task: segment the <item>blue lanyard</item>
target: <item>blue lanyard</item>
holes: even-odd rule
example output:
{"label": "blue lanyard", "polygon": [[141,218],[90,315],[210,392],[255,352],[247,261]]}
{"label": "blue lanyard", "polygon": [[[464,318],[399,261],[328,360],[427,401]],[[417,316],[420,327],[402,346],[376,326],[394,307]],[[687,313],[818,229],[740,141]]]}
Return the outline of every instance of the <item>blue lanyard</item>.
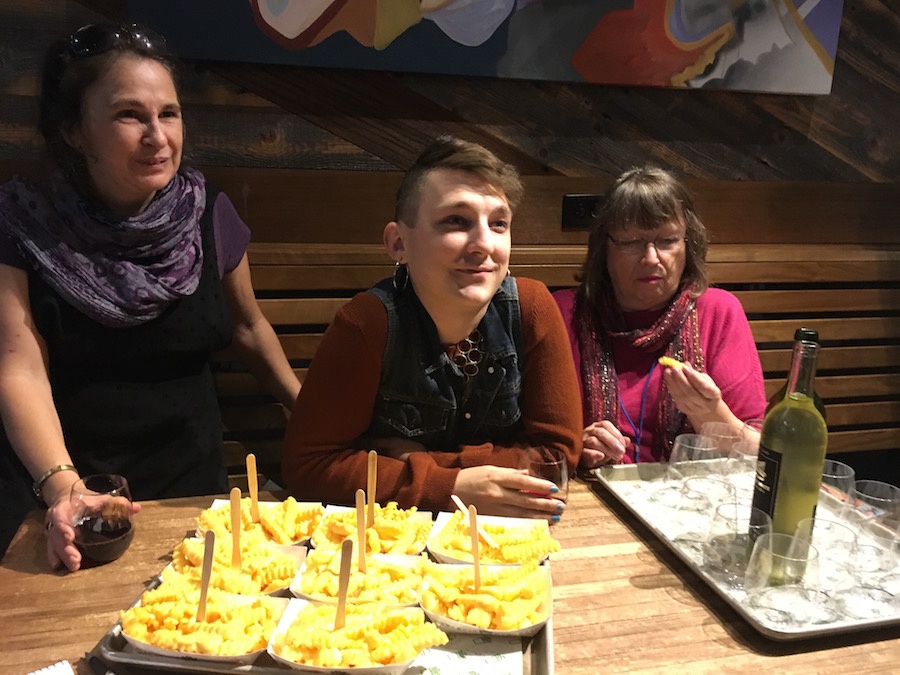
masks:
{"label": "blue lanyard", "polygon": [[641,396],[639,415],[639,423],[636,427],[634,422],[627,410],[619,394],[619,404],[621,409],[632,428],[635,440],[634,447],[634,464],[638,464],[640,447],[644,425],[644,420],[645,406],[650,380],[658,361],[654,360],[648,373]]}

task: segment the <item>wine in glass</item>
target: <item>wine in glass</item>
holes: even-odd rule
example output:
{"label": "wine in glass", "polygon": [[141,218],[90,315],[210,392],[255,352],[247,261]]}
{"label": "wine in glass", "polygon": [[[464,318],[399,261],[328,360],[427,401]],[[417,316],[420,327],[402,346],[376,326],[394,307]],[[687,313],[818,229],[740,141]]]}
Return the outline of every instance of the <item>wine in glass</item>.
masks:
{"label": "wine in glass", "polygon": [[75,543],[83,558],[83,566],[106,563],[119,558],[129,547],[134,535],[132,498],[127,480],[122,476],[111,474],[95,474],[80,478],[71,488],[70,501],[74,519]]}
{"label": "wine in glass", "polygon": [[565,455],[561,451],[551,447],[541,446],[535,446],[526,450],[523,468],[527,469],[529,475],[547,480],[557,485],[558,493],[551,494],[529,492],[540,496],[553,497],[562,501],[567,501],[568,485],[568,470]]}

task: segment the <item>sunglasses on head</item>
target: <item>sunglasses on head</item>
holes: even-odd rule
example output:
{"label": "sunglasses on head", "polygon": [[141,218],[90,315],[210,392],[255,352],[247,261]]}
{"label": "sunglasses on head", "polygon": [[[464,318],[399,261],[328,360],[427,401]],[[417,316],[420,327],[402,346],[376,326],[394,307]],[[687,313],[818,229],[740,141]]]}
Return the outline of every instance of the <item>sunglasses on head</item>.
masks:
{"label": "sunglasses on head", "polygon": [[152,31],[136,24],[124,25],[90,24],[80,28],[69,37],[69,50],[74,56],[83,57],[96,55],[104,53],[124,44],[145,48],[152,52],[168,52],[167,43],[163,37]]}

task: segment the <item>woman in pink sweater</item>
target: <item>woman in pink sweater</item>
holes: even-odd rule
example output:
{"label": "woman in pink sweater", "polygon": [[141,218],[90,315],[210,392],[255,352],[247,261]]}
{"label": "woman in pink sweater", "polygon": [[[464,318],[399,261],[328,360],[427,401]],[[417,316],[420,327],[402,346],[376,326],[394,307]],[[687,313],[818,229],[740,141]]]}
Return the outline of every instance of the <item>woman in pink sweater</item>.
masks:
{"label": "woman in pink sweater", "polygon": [[[725,422],[740,431],[744,419],[763,417],[766,402],[760,363],[749,325],[738,298],[721,289],[710,289],[706,262],[707,236],[687,189],[669,173],[652,166],[624,172],[611,186],[589,240],[588,252],[579,287],[554,293],[569,332],[571,348],[581,383],[584,429],[581,465],[590,468],[616,462],[666,461],[676,434],[699,429],[706,422]],[[658,359],[665,354],[684,363],[681,369],[660,365]]]}

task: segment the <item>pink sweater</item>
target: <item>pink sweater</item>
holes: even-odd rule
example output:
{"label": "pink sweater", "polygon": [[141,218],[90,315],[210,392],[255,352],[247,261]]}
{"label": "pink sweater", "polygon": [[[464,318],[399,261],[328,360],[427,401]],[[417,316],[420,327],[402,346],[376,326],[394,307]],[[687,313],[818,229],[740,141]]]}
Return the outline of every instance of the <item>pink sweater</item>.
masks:
{"label": "pink sweater", "polygon": [[[706,371],[721,390],[724,401],[735,415],[742,420],[763,417],[766,401],[761,365],[752,333],[740,302],[734,295],[721,289],[710,288],[697,301],[701,343]],[[639,426],[641,400],[647,376],[656,360],[662,353],[649,353],[632,348],[621,340],[613,340],[613,357],[619,380],[619,392],[624,409],[616,423],[622,433],[634,439],[635,431],[626,414],[626,410],[635,426]],[[651,455],[653,436],[657,431],[657,413],[660,396],[662,369],[653,367],[645,401],[644,427],[640,443],[640,461],[660,461]],[[581,357],[573,322],[575,289],[566,289],[554,293],[568,331],[576,369],[581,381]],[[626,312],[626,320],[632,328],[650,326],[662,312]],[[627,463],[633,462],[633,447],[629,446],[623,461]],[[583,419],[586,426],[596,420]]]}

